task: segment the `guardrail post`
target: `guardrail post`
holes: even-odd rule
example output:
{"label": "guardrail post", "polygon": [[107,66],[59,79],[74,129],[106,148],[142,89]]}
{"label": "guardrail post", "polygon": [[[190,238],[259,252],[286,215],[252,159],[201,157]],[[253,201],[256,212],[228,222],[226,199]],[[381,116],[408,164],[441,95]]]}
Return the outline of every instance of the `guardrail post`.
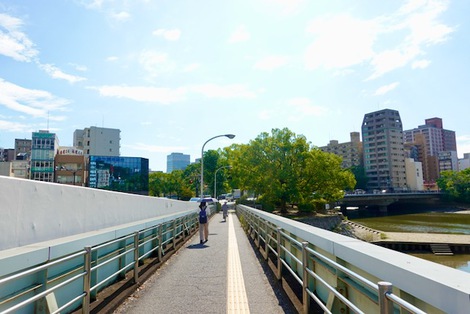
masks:
{"label": "guardrail post", "polygon": [[268,223],[269,222],[265,221],[265,246],[264,251],[265,249],[265,254],[264,256],[265,260],[268,260],[269,246],[269,228]]}
{"label": "guardrail post", "polygon": [[183,241],[184,243],[186,240],[186,238],[187,216],[183,216],[182,219],[182,227]]}
{"label": "guardrail post", "polygon": [[84,267],[85,275],[83,279],[83,290],[85,294],[83,298],[82,311],[84,314],[88,314],[90,311],[90,295],[91,273],[91,246],[86,246],[85,248],[84,263]]}
{"label": "guardrail post", "polygon": [[133,269],[134,275],[134,283],[138,283],[138,279],[139,275],[138,273],[139,261],[139,233],[138,231],[134,233],[134,271]]}
{"label": "guardrail post", "polygon": [[163,228],[163,224],[160,224],[158,227],[158,257],[160,263],[162,260],[162,246]]}
{"label": "guardrail post", "polygon": [[308,267],[308,252],[307,250],[308,242],[302,242],[302,256],[303,276],[302,280],[303,296],[303,313],[308,314],[309,310],[309,306],[310,299],[309,295],[307,291],[309,287],[308,282],[308,275],[309,275],[307,271]]}
{"label": "guardrail post", "polygon": [[261,233],[261,229],[260,225],[261,223],[261,219],[262,218],[258,217],[257,224],[256,223],[257,235],[257,239],[256,246],[259,251],[260,245]]}
{"label": "guardrail post", "polygon": [[278,280],[281,280],[282,276],[282,259],[281,252],[282,254],[281,243],[281,229],[283,229],[279,227],[275,230],[277,230],[277,272],[276,276]]}
{"label": "guardrail post", "polygon": [[387,298],[387,294],[392,293],[393,286],[391,283],[387,282],[378,282],[378,286],[379,290],[378,289],[379,296],[378,294],[379,306],[380,314],[392,314],[393,312],[393,303]]}
{"label": "guardrail post", "polygon": [[176,236],[177,232],[176,227],[176,219],[174,219],[172,224],[173,232],[172,231],[173,239],[173,249],[176,250]]}

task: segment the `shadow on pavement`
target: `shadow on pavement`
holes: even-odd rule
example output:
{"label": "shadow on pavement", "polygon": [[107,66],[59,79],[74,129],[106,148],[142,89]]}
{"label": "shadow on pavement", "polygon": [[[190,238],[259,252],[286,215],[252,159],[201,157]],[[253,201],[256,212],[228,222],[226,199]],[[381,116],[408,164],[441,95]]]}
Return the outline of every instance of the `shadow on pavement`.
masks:
{"label": "shadow on pavement", "polygon": [[207,247],[209,247],[204,243],[205,244],[201,244],[197,243],[199,244],[192,244],[187,247],[189,249],[203,249]]}

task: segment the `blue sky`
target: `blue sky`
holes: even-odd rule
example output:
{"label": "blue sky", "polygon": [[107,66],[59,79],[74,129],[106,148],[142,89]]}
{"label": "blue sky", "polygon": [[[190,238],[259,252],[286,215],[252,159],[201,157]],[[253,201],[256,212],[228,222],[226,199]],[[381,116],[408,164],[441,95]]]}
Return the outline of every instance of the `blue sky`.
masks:
{"label": "blue sky", "polygon": [[288,0],[201,0],[197,1],[105,0],[18,0],[14,1],[0,0],[0,147],[13,148],[15,138],[31,138],[31,132],[47,128],[58,135],[62,146],[72,146],[74,130],[92,126],[121,129],[121,156],[149,157],[151,169],[166,171],[166,156],[173,152],[190,153],[192,161],[200,156],[203,143],[213,136],[230,133],[237,135],[233,140],[223,137],[209,142],[204,149],[215,149],[235,143],[247,143],[263,132],[286,127],[297,134],[302,134],[315,146],[326,146],[330,140],[349,141],[350,132],[359,131],[365,113],[387,108],[399,110],[405,130],[423,125],[426,118],[441,117],[445,128],[456,132],[459,158],[470,151],[470,36],[469,1]]}

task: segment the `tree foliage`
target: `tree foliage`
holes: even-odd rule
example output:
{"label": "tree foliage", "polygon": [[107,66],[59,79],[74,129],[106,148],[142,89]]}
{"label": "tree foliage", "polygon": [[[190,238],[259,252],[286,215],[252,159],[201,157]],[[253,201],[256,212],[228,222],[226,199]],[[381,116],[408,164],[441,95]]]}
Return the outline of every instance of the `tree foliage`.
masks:
{"label": "tree foliage", "polygon": [[445,171],[441,172],[441,177],[436,181],[441,191],[447,194],[449,198],[459,201],[470,203],[470,168],[457,172],[453,171]]}
{"label": "tree foliage", "polygon": [[351,171],[341,169],[341,157],[311,148],[304,136],[295,134],[286,128],[283,129],[273,129],[271,134],[265,132],[260,134],[257,138],[246,145],[232,145],[229,155],[234,181],[241,189],[252,191],[267,203],[280,208],[282,212],[286,212],[287,204],[308,205],[319,207],[342,198],[344,194],[343,190],[347,188],[353,188],[356,183]]}

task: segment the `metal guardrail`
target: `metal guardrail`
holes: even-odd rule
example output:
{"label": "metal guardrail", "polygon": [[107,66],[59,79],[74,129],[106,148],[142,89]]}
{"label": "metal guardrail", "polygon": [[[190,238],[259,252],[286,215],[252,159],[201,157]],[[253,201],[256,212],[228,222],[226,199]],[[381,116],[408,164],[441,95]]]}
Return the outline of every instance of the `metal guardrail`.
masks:
{"label": "metal guardrail", "polygon": [[[53,313],[67,313],[81,307],[83,313],[89,313],[91,301],[95,298],[100,290],[126,277],[127,272],[133,271],[133,276],[131,280],[136,284],[139,280],[139,264],[153,253],[161,262],[166,249],[176,249],[177,241],[185,241],[186,237],[195,232],[198,225],[197,214],[193,213],[121,237],[114,240],[92,246],[88,246],[77,252],[48,262],[0,279],[0,289],[5,291],[12,290],[11,283],[24,281],[25,285],[0,299],[0,314],[44,312]],[[64,300],[60,306],[57,304],[59,299]],[[47,306],[48,310],[44,311]]]}
{"label": "metal guardrail", "polygon": [[[367,305],[367,309],[361,309],[360,305],[368,302],[363,302],[364,298],[375,307],[374,313],[391,314],[403,308],[408,313],[424,314],[425,312],[393,293],[393,285],[388,282],[379,281],[375,283],[346,267],[336,262],[312,248],[308,242],[296,239],[279,227],[241,206],[237,206],[237,213],[246,231],[255,241],[256,246],[260,249],[262,255],[267,261],[271,255],[275,266],[274,271],[278,280],[286,277],[285,271],[298,283],[302,290],[302,294],[299,298],[302,304],[302,313],[309,313],[311,309],[311,300],[315,302],[316,306],[326,313],[333,313],[333,306],[340,307],[339,312],[362,313],[371,313],[371,305]],[[356,303],[359,296],[355,295],[354,300],[349,299],[346,292],[347,286],[363,295],[362,301]],[[329,292],[326,298],[314,292],[320,285]],[[334,287],[331,283],[331,276],[336,276],[338,281],[343,288]],[[320,265],[328,271],[320,273],[314,269]],[[335,306],[335,300],[339,301]]]}

